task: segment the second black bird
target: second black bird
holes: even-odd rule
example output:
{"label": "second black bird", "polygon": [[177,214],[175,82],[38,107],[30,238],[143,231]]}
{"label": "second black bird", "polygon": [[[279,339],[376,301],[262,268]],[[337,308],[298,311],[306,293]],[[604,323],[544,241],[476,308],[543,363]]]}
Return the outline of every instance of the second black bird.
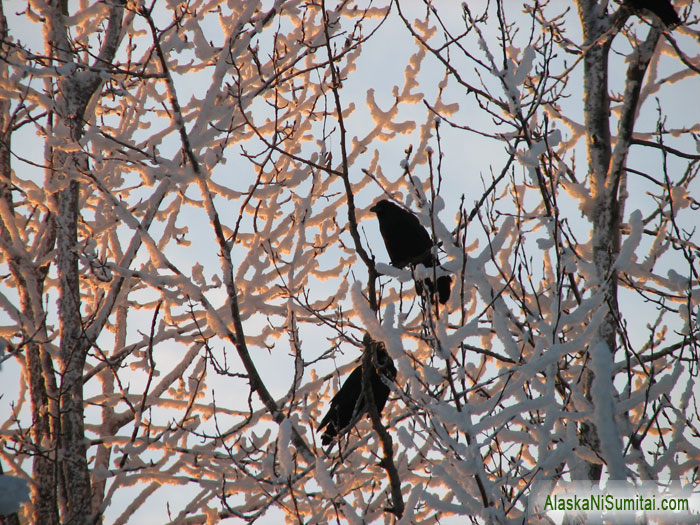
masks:
{"label": "second black bird", "polygon": [[[319,424],[319,431],[325,428],[321,438],[324,446],[330,444],[336,437],[349,431],[361,418],[368,410],[362,391],[362,364],[353,370],[331,401],[330,408]],[[382,343],[372,343],[376,352],[373,361],[374,365],[370,371],[370,381],[377,411],[381,413],[389,396],[390,388],[384,383],[379,374],[380,373],[391,381],[395,380],[397,372],[393,361],[388,354]]]}
{"label": "second black bird", "polygon": [[[431,237],[415,215],[388,200],[382,199],[369,210],[377,214],[381,234],[384,240],[392,265],[399,268],[421,264],[428,268],[439,265],[432,253],[433,243]],[[450,297],[451,278],[445,274],[437,278],[437,287],[439,302],[444,305]],[[425,282],[432,297],[436,291],[432,279],[426,278]],[[416,281],[416,290],[419,295],[422,290],[422,284]]]}

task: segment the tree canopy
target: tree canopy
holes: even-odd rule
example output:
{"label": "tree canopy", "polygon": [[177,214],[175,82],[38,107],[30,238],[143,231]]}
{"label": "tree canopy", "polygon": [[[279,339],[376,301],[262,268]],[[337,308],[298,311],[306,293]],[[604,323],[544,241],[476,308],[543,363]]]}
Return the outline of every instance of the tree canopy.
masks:
{"label": "tree canopy", "polygon": [[[695,109],[700,71],[698,2],[677,0],[661,13],[641,1],[394,1],[30,0],[0,4],[0,472],[27,481],[31,500],[3,519],[34,523],[157,522],[423,523],[523,521],[533,486],[575,480],[675,483],[697,490],[700,473],[700,424],[697,407],[700,309],[698,246],[700,115]],[[431,240],[427,258],[402,266],[386,248],[372,206],[384,199],[411,211]],[[387,404],[367,403],[368,412],[330,448],[322,446],[318,424],[351,371],[363,397],[389,387]],[[380,343],[396,366],[395,382],[377,377],[375,347]],[[425,288],[413,284],[451,278],[451,294],[443,305]]]}

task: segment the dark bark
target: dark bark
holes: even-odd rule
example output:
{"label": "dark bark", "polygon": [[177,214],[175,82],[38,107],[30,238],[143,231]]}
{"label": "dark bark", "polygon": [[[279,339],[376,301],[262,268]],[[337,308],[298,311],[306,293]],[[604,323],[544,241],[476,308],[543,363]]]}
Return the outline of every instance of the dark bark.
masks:
{"label": "dark bark", "polygon": [[[63,520],[73,523],[86,523],[91,521],[92,496],[85,437],[83,395],[83,374],[87,353],[91,342],[84,337],[81,315],[80,280],[77,251],[80,190],[78,177],[89,170],[87,158],[80,152],[66,152],[60,147],[51,152],[50,165],[52,169],[48,176],[60,188],[54,195],[56,235],[56,261],[59,280],[59,303],[58,307],[60,336],[59,353],[61,382],[58,391],[60,414],[58,435],[54,435],[60,458],[59,462],[58,489],[64,500]],[[69,142],[78,142],[82,135],[87,105],[102,81],[97,71],[84,72],[58,77],[53,130],[66,134]],[[49,29],[49,42],[57,62],[63,64],[81,61],[70,42],[66,25],[67,5],[59,0],[50,3],[47,10],[47,18]],[[106,67],[114,57],[120,35],[123,7],[120,1],[111,5],[105,39],[95,64]]]}
{"label": "dark bark", "polygon": [[[42,448],[40,444],[51,443],[54,435],[51,417],[54,412],[49,394],[54,389],[51,360],[39,344],[32,340],[40,332],[44,332],[42,305],[34,303],[42,294],[45,271],[22,257],[12,246],[16,241],[0,215],[0,248],[4,253],[19,296],[24,336],[29,339],[24,349],[24,355],[30,391],[32,421],[31,436],[32,443],[27,444],[28,452],[33,455],[33,477],[36,482],[34,486],[32,520],[36,523],[58,523],[58,505],[56,491],[56,476],[54,452],[49,448]],[[4,216],[14,216],[14,207],[12,191],[11,139],[14,122],[9,99],[0,99],[0,204],[4,209]],[[0,3],[0,53],[5,54],[4,43],[8,41],[8,27],[4,12],[4,4]]]}
{"label": "dark bark", "polygon": [[368,336],[364,338],[365,348],[363,354],[361,367],[362,371],[362,394],[368,401],[367,405],[368,413],[374,429],[378,434],[382,448],[383,457],[379,464],[386,472],[389,479],[392,498],[392,507],[385,509],[401,519],[406,508],[401,490],[401,482],[397,468],[393,458],[393,441],[385,426],[381,423],[380,411],[377,406],[372,382],[373,359],[376,354],[375,345],[382,344],[371,341]]}
{"label": "dark bark", "polygon": [[57,195],[58,212],[57,261],[60,295],[59,300],[60,340],[59,354],[61,362],[60,419],[59,449],[62,455],[61,474],[67,498],[67,519],[72,522],[80,522],[90,514],[90,505],[91,493],[89,471],[87,463],[83,417],[83,384],[82,377],[87,351],[87,345],[83,343],[82,334],[79,284],[79,272],[76,246],[77,236],[79,186],[76,180],[70,180],[67,187]]}

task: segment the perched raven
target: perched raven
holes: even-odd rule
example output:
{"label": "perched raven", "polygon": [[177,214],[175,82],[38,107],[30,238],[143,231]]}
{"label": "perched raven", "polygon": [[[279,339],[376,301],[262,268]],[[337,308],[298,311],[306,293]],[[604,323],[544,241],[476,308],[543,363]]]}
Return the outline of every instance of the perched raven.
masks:
{"label": "perched raven", "polygon": [[[421,264],[428,268],[438,265],[438,261],[433,257],[432,250],[433,243],[429,234],[421,224],[416,216],[388,200],[384,199],[375,204],[370,210],[377,214],[381,233],[393,267],[403,268],[407,266]],[[449,276],[444,275],[437,278],[437,287],[440,304],[445,304],[449,298],[450,292],[451,280]],[[432,297],[436,291],[431,279],[427,278],[426,283]],[[420,295],[422,291],[422,286],[420,282],[416,282],[416,291]]]}
{"label": "perched raven", "polygon": [[674,27],[680,24],[681,22],[670,0],[627,0],[627,4],[634,9],[645,9],[657,16],[667,27]]}
{"label": "perched raven", "polygon": [[[325,429],[322,435],[322,445],[327,445],[332,442],[334,438],[347,432],[355,425],[368,410],[362,392],[362,364],[353,370],[331,401],[330,408],[319,424],[318,431]],[[390,390],[380,377],[378,371],[393,382],[396,377],[396,369],[392,360],[381,343],[372,343],[375,348],[375,353],[373,361],[373,367],[370,371],[372,391],[377,410],[380,414],[386,403]]]}

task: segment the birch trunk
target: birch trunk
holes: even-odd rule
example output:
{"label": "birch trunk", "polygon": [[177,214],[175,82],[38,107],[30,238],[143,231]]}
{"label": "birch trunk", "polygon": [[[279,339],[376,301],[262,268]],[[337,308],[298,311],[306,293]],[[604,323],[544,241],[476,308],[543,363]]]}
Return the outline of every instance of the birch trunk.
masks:
{"label": "birch trunk", "polygon": [[[637,115],[642,82],[661,33],[658,26],[653,26],[644,42],[639,46],[628,68],[624,97],[613,150],[610,128],[610,96],[608,86],[608,56],[613,38],[624,19],[624,11],[613,19],[605,15],[602,6],[591,0],[580,0],[578,6],[584,37],[584,111],[591,194],[594,204],[591,219],[593,227],[592,248],[598,283],[598,291],[603,297],[604,314],[591,348],[602,343],[614,355],[618,346],[617,337],[619,314],[617,291],[618,287],[618,276],[614,266],[620,251],[623,202],[620,196],[620,186],[625,170],[625,164]],[[593,420],[581,424],[581,442],[603,457],[610,467],[612,451],[601,450],[601,443]],[[587,480],[600,480],[602,465],[589,462],[584,469]],[[595,376],[590,366],[586,369],[584,391],[588,400],[592,402],[591,389]],[[611,477],[623,477],[623,472],[611,472]],[[607,421],[612,425],[616,425],[616,421]],[[605,380],[612,382],[612,377]]]}
{"label": "birch trunk", "polygon": [[[592,218],[593,226],[593,256],[599,282],[600,291],[604,296],[604,306],[607,310],[598,330],[598,337],[606,342],[612,352],[615,347],[615,324],[614,317],[617,310],[616,291],[616,277],[611,269],[619,244],[619,234],[615,225],[619,222],[616,196],[610,194],[606,183],[611,155],[611,143],[609,123],[610,103],[608,92],[608,54],[610,47],[610,40],[604,36],[606,28],[598,11],[600,7],[591,1],[580,1],[579,12],[583,25],[585,53],[584,60],[584,109],[591,195],[595,204]],[[592,421],[584,421],[581,425],[581,443],[596,452],[600,452],[600,442],[595,425]],[[588,462],[578,476],[599,481],[602,469],[600,464]],[[590,389],[595,376],[589,367],[584,376],[584,391],[588,400],[592,401]]]}

